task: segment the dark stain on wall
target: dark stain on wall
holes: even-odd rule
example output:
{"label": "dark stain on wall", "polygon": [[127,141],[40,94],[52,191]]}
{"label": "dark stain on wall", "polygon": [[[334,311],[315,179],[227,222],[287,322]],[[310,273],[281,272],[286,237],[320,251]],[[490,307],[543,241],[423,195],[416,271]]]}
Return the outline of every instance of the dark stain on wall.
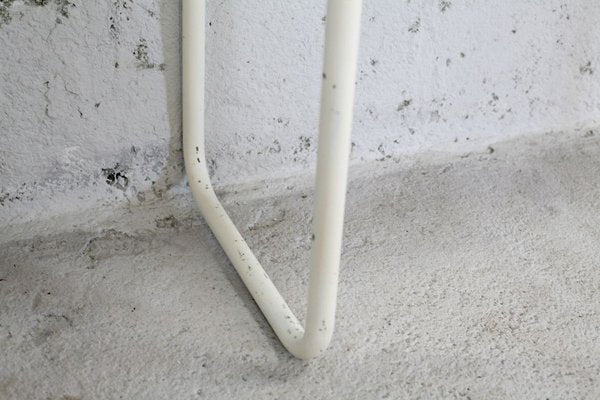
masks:
{"label": "dark stain on wall", "polygon": [[441,12],[445,12],[446,11],[450,8],[452,4],[450,1],[440,0],[438,4],[438,6]]}
{"label": "dark stain on wall", "polygon": [[9,10],[12,5],[14,1],[15,0],[0,0],[0,27],[5,24],[8,24],[12,19],[12,17]]}
{"label": "dark stain on wall", "polygon": [[106,183],[111,186],[113,186],[123,191],[127,189],[129,183],[129,179],[125,173],[127,168],[124,168],[117,163],[114,167],[110,168],[102,168],[102,173],[105,178]]}
{"label": "dark stain on wall", "polygon": [[164,71],[166,67],[165,63],[157,64],[151,61],[148,52],[148,45],[146,39],[140,38],[137,47],[133,50],[133,54],[137,61],[137,67],[140,69],[152,69],[156,68],[160,70],[160,71]]}
{"label": "dark stain on wall", "polygon": [[[51,3],[55,5],[55,11],[64,17],[64,18],[68,18],[70,14],[70,10],[77,6],[70,1],[66,0],[55,0],[52,2],[49,0],[28,0],[23,3],[29,6],[43,7]],[[5,24],[9,24],[12,20],[12,16],[10,12],[10,9],[14,3],[14,0],[0,0],[0,27]],[[57,19],[56,23],[61,23],[61,19]]]}
{"label": "dark stain on wall", "polygon": [[588,61],[587,63],[581,66],[580,66],[579,70],[582,75],[593,75],[594,71],[592,67],[591,61]]}
{"label": "dark stain on wall", "polygon": [[408,29],[408,31],[412,33],[416,33],[419,32],[420,28],[421,21],[419,17]]}
{"label": "dark stain on wall", "polygon": [[[27,194],[27,185],[28,184],[24,183],[15,190],[11,192],[4,190],[0,191],[0,206],[4,206],[8,203],[12,203],[18,201],[28,200],[29,201],[33,200],[33,196],[31,194]],[[37,182],[33,182],[33,186],[37,186]]]}
{"label": "dark stain on wall", "polygon": [[402,111],[412,104],[412,99],[405,99],[398,105],[397,110],[398,111]]}
{"label": "dark stain on wall", "polygon": [[114,0],[112,3],[112,16],[109,17],[109,32],[112,38],[118,42],[116,43],[120,43],[119,39],[120,35],[121,26],[121,22],[130,20],[129,14],[131,10],[130,6],[126,0]]}
{"label": "dark stain on wall", "polygon": [[69,10],[72,8],[76,7],[75,4],[74,4],[67,0],[55,0],[57,12],[58,11],[63,17],[68,18],[69,16]]}

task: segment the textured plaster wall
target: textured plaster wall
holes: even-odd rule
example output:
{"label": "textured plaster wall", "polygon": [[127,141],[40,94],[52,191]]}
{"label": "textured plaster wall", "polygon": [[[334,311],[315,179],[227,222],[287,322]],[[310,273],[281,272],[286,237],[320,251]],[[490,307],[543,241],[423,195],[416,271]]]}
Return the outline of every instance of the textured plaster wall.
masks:
{"label": "textured plaster wall", "polygon": [[[134,1],[0,0],[0,224],[15,223],[99,204],[148,202],[185,188],[181,155],[179,1],[138,0]],[[423,151],[465,152],[485,149],[495,142],[517,136],[576,127],[589,136],[600,119],[600,28],[600,6],[593,0],[460,1],[456,0],[365,0],[364,7],[352,151],[353,163],[371,161],[393,162]],[[326,1],[207,1],[207,154],[217,186],[291,175],[308,169],[314,162]]]}

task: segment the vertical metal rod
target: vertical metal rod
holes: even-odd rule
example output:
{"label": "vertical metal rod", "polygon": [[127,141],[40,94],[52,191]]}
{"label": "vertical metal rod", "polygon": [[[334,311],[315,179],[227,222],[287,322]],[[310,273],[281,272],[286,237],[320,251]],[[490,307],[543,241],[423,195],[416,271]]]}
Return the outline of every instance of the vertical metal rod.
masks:
{"label": "vertical metal rod", "polygon": [[304,329],[261,266],[221,205],[212,187],[205,160],[204,142],[205,0],[183,0],[183,137],[186,172],[193,195],[207,223],[273,329],[285,347],[296,357],[305,359],[317,356],[325,350],[330,343],[334,325],[343,224],[355,81],[362,0],[328,0],[324,67],[323,71],[313,226],[314,238],[311,254],[306,325]]}

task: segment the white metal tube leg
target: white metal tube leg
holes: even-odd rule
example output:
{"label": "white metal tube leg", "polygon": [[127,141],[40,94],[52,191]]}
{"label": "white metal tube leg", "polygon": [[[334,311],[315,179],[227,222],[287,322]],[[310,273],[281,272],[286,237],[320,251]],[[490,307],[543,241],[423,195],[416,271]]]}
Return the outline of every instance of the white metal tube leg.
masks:
{"label": "white metal tube leg", "polygon": [[205,0],[183,0],[183,135],[185,166],[192,193],[206,221],[256,302],[284,346],[295,356],[304,359],[317,356],[327,348],[333,334],[342,235],[352,116],[361,10],[361,0],[328,0],[327,22],[318,147],[315,201],[313,224],[314,239],[311,254],[306,325],[304,329],[261,266],[219,202],[210,182],[204,151],[204,90]]}

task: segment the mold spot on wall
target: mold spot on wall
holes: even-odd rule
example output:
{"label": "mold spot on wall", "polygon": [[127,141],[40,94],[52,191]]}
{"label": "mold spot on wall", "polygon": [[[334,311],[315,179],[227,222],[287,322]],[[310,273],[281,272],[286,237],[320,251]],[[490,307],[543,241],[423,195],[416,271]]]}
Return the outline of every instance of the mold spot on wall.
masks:
{"label": "mold spot on wall", "polygon": [[125,175],[126,169],[122,167],[117,163],[114,167],[110,168],[102,168],[102,173],[105,178],[106,183],[111,186],[113,186],[123,191],[127,189],[129,182],[129,178]]}
{"label": "mold spot on wall", "polygon": [[408,31],[412,33],[416,33],[419,32],[420,28],[421,21],[419,17],[408,29]]}
{"label": "mold spot on wall", "polygon": [[0,205],[3,206],[4,206],[6,201],[14,201],[14,200],[9,192],[3,192],[1,193],[0,194]]}
{"label": "mold spot on wall", "polygon": [[75,4],[74,4],[67,0],[56,0],[57,11],[64,17],[67,18],[69,17],[69,11],[70,9],[75,7]]}
{"label": "mold spot on wall", "polygon": [[138,69],[152,69],[156,68],[161,71],[165,70],[166,66],[164,63],[158,64],[151,62],[148,52],[148,45],[146,39],[141,38],[138,43],[137,47],[133,50],[133,54],[137,61],[137,65]]}
{"label": "mold spot on wall", "polygon": [[276,139],[273,142],[273,146],[269,146],[268,151],[271,155],[272,154],[280,153],[282,149],[280,142]]}
{"label": "mold spot on wall", "polygon": [[[31,194],[27,194],[27,192],[31,192],[31,188],[28,189],[26,183],[22,183],[18,188],[9,192],[4,190],[0,191],[0,206],[4,206],[8,203],[13,203],[13,202],[26,200],[31,201],[33,200],[33,196]],[[34,182],[34,188],[36,183]]]}
{"label": "mold spot on wall", "polygon": [[384,161],[387,159],[391,158],[391,155],[386,153],[383,143],[380,143],[377,149],[377,150],[382,156],[381,158],[377,158],[376,161]]}
{"label": "mold spot on wall", "polygon": [[[12,20],[12,16],[10,12],[10,9],[15,2],[14,0],[0,0],[0,27],[5,24],[9,24]],[[67,0],[55,0],[54,2],[56,6],[56,11],[65,18],[69,18],[69,10],[76,5]],[[48,5],[50,2],[50,0],[28,0],[23,3],[29,6],[35,6],[39,7]],[[56,23],[61,24],[62,22],[60,18],[56,18]]]}
{"label": "mold spot on wall", "polygon": [[[66,0],[55,0],[54,3],[56,7],[56,11],[64,17],[68,19],[70,9],[76,7],[75,4],[70,1]],[[45,6],[49,4],[51,0],[30,0],[26,3],[33,6]]]}
{"label": "mold spot on wall", "polygon": [[294,149],[293,154],[295,157],[293,157],[293,161],[298,161],[298,157],[295,156],[299,155],[301,153],[307,153],[307,155],[310,151],[311,145],[311,137],[301,136],[299,138],[299,145],[297,145]]}
{"label": "mold spot on wall", "polygon": [[412,99],[405,99],[398,105],[397,110],[398,111],[402,111],[412,104]]}
{"label": "mold spot on wall", "polygon": [[141,38],[138,44],[133,52],[133,54],[138,62],[138,68],[145,69],[154,68],[154,64],[149,61],[147,40]]}
{"label": "mold spot on wall", "polygon": [[300,136],[299,138],[300,142],[299,151],[301,152],[305,150],[307,151],[310,149],[311,145],[311,138],[304,136]]}
{"label": "mold spot on wall", "polygon": [[445,12],[446,11],[450,8],[452,4],[450,1],[440,0],[438,4],[438,6],[441,12]]}
{"label": "mold spot on wall", "polygon": [[5,24],[8,24],[12,19],[11,15],[9,10],[14,0],[0,0],[0,27]]}
{"label": "mold spot on wall", "polygon": [[121,23],[124,21],[130,21],[130,16],[131,8],[127,0],[113,0],[112,3],[111,15],[109,18],[109,32],[112,38],[118,42],[116,43],[120,43],[119,39],[121,31]]}
{"label": "mold spot on wall", "polygon": [[116,23],[115,25],[114,17],[110,16],[109,19],[110,23],[109,28],[110,35],[115,39],[118,39],[119,33],[119,28],[118,30]]}
{"label": "mold spot on wall", "polygon": [[286,127],[288,126],[290,121],[289,120],[285,121],[282,117],[277,117],[279,118],[272,118],[279,124],[283,124],[284,127]]}
{"label": "mold spot on wall", "polygon": [[587,63],[581,66],[580,66],[579,70],[582,75],[591,75],[595,72],[594,71],[592,67],[591,61],[588,61]]}

